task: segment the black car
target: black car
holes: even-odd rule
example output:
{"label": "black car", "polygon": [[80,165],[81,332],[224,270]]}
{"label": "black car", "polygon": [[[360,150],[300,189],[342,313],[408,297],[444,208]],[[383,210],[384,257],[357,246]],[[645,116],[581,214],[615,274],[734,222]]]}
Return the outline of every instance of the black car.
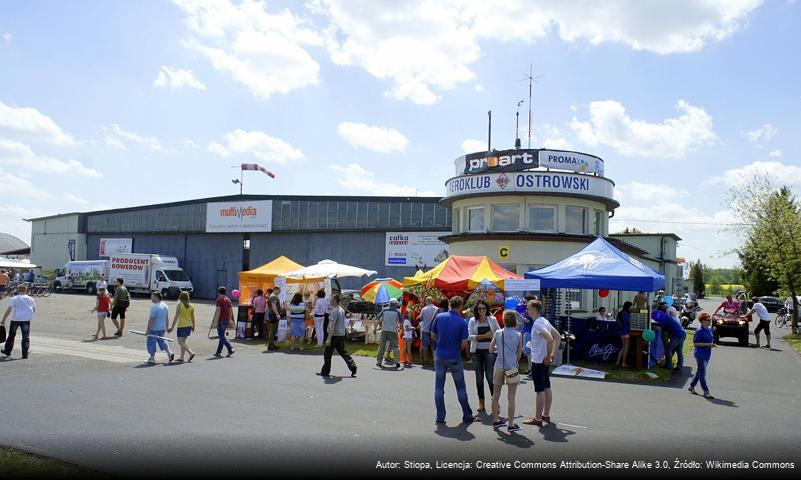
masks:
{"label": "black car", "polygon": [[377,305],[362,298],[359,294],[359,290],[343,290],[340,292],[341,296],[341,306],[347,311],[353,314],[375,314],[379,312]]}
{"label": "black car", "polygon": [[775,313],[781,308],[783,308],[784,304],[779,298],[772,296],[762,296],[758,298],[759,302],[763,304],[766,308],[768,312]]}

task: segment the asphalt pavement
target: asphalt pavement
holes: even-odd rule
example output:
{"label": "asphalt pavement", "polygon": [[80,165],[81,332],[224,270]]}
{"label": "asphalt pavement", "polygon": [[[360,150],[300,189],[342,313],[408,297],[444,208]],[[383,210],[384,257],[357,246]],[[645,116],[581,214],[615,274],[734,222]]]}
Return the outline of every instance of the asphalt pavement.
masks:
{"label": "asphalt pavement", "polygon": [[[464,425],[452,382],[446,386],[447,426],[434,425],[433,370],[417,366],[399,371],[377,368],[373,358],[357,357],[358,377],[350,378],[344,362],[335,356],[330,380],[315,375],[322,363],[321,354],[264,351],[264,345],[238,341],[233,358],[212,358],[216,342],[206,338],[213,305],[197,305],[199,328],[189,341],[199,354],[191,364],[165,365],[165,355],[157,354],[160,365],[145,366],[144,338],[126,333],[121,339],[88,341],[94,325],[92,297],[64,294],[41,299],[32,328],[31,357],[20,361],[18,344],[11,359],[0,360],[0,399],[4,413],[0,426],[0,444],[67,461],[117,475],[173,476],[179,473],[247,475],[279,470],[374,471],[378,462],[421,463],[421,474],[452,470],[436,469],[436,461],[470,462],[473,472],[481,461],[642,461],[706,460],[794,462],[796,470],[800,462],[801,424],[797,414],[801,401],[801,357],[779,338],[787,331],[775,333],[772,350],[740,347],[726,341],[713,351],[708,380],[716,400],[709,401],[686,391],[694,364],[691,357],[669,385],[645,385],[552,376],[554,397],[553,424],[540,428],[526,426],[516,434],[493,430],[486,414],[478,424]],[[518,423],[534,413],[534,391],[529,381],[518,387],[517,404]],[[126,329],[144,329],[148,299],[134,299]],[[477,408],[474,372],[465,372],[472,407]],[[773,476],[795,470],[773,470]],[[5,310],[8,299],[0,301],[0,309]],[[707,300],[701,306],[714,309]]]}

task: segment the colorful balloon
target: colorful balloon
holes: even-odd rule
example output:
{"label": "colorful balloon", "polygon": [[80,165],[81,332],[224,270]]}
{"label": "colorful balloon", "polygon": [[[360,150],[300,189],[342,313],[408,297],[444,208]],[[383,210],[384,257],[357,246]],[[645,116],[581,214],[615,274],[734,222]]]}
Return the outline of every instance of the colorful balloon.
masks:
{"label": "colorful balloon", "polygon": [[672,306],[674,299],[672,296],[668,295],[663,297],[662,301],[668,305],[668,306]]}
{"label": "colorful balloon", "polygon": [[236,289],[234,289],[231,293],[232,297],[235,298],[239,298],[240,296],[240,291]]}
{"label": "colorful balloon", "polygon": [[601,289],[603,290],[599,290],[599,296],[602,298],[604,298],[608,296],[609,294],[609,290]]}
{"label": "colorful balloon", "polygon": [[652,329],[647,329],[643,331],[643,339],[647,342],[652,342],[656,337],[655,338],[655,333]]}

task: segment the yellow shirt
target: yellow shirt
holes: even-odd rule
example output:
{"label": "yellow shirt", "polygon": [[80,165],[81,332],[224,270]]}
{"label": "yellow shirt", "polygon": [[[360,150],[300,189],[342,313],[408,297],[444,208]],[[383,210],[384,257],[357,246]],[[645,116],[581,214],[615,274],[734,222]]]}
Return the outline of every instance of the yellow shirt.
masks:
{"label": "yellow shirt", "polygon": [[194,311],[194,306],[190,303],[187,307],[181,302],[179,302],[178,309],[178,322],[177,327],[179,328],[192,326],[192,319]]}

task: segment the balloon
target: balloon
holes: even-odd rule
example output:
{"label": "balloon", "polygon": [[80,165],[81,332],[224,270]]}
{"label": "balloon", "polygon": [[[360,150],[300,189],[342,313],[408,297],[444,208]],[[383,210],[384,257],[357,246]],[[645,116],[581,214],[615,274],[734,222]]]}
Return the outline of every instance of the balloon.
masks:
{"label": "balloon", "polygon": [[231,294],[233,298],[239,298],[240,296],[240,291],[235,289],[235,290],[232,291]]}
{"label": "balloon", "polygon": [[668,306],[672,306],[674,299],[672,296],[668,295],[663,297],[662,301],[668,305]]}
{"label": "balloon", "polygon": [[507,297],[505,301],[504,308],[506,309],[515,310],[519,303],[518,299],[517,299],[513,297]]}
{"label": "balloon", "polygon": [[650,329],[645,329],[647,330],[644,330],[642,335],[644,340],[649,343],[653,341],[656,337],[654,331]]}
{"label": "balloon", "polygon": [[526,310],[526,306],[525,305],[521,303],[522,304],[518,304],[515,309],[519,314],[525,314]]}
{"label": "balloon", "polygon": [[599,296],[602,298],[604,298],[608,296],[609,294],[609,290],[601,289],[603,290],[599,290]]}

